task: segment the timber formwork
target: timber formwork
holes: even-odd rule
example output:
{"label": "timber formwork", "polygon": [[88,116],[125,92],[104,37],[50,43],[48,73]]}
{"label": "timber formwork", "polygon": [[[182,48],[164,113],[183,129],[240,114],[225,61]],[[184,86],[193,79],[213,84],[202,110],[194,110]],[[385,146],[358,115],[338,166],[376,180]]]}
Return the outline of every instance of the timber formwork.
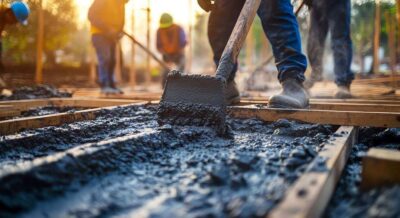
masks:
{"label": "timber formwork", "polygon": [[[230,116],[241,118],[256,118],[266,121],[275,121],[281,119],[291,119],[310,123],[329,124],[340,126],[336,132],[326,143],[325,149],[318,154],[318,158],[326,159],[326,170],[320,171],[308,169],[286,193],[285,197],[269,215],[269,217],[321,217],[330,199],[347,161],[351,149],[357,138],[358,126],[389,127],[395,127],[400,128],[400,101],[392,100],[357,100],[312,99],[310,109],[304,110],[286,110],[270,109],[265,107],[268,102],[262,99],[248,99],[243,100],[238,106],[232,106],[228,108]],[[87,108],[70,113],[60,113],[49,115],[5,120],[0,122],[0,135],[13,134],[26,129],[34,129],[49,126],[58,126],[63,124],[95,119],[99,111],[112,109],[116,107],[129,107],[133,105],[158,104],[159,96],[146,96],[142,99],[131,100],[123,99],[91,99],[79,98],[63,99],[59,98],[0,102],[0,117],[12,117],[32,108],[49,106]]]}

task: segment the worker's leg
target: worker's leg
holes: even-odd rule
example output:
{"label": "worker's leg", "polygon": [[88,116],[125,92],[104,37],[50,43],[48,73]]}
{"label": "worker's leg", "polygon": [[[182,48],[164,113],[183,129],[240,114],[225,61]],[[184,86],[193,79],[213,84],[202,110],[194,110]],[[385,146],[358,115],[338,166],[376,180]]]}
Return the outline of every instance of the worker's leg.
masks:
{"label": "worker's leg", "polygon": [[185,70],[185,56],[184,54],[180,54],[178,55],[177,56],[175,62],[176,65],[179,71],[182,72]]}
{"label": "worker's leg", "polygon": [[353,56],[352,46],[352,42],[350,33],[351,7],[350,0],[330,0],[331,6],[329,12],[329,24],[331,32],[332,40],[332,47],[334,58],[334,70],[336,78],[335,81],[338,86],[349,86],[354,78],[354,74],[351,72],[352,54]]}
{"label": "worker's leg", "polygon": [[263,28],[272,45],[274,55],[279,74],[279,81],[281,82],[289,78],[293,78],[301,82],[305,81],[304,75],[307,65],[307,61],[305,56],[302,52],[301,41],[298,24],[295,16],[293,12],[293,8],[289,0],[263,0],[258,11],[258,14],[261,19]]}
{"label": "worker's leg", "polygon": [[94,47],[95,48],[98,60],[98,82],[102,88],[105,88],[110,86],[109,81],[110,70],[110,66],[112,62],[112,58],[111,49],[112,44],[105,36],[98,34],[92,36],[92,40]]}
{"label": "worker's leg", "polygon": [[304,73],[307,67],[307,61],[305,56],[301,50],[301,41],[298,24],[295,16],[293,12],[293,7],[290,2],[290,0],[263,0],[258,11],[258,14],[261,19],[263,28],[272,45],[274,55],[279,75],[278,78],[282,85],[283,91],[279,94],[275,95],[270,98],[269,105],[270,107],[293,108],[304,108],[308,106],[308,97],[304,89],[302,84],[305,80]]}
{"label": "worker's leg", "polygon": [[306,82],[305,85],[307,88],[311,88],[316,81],[322,80],[323,66],[323,59],[325,43],[329,27],[327,9],[326,0],[320,0],[318,1],[314,1],[311,9],[310,22],[310,26],[308,39],[307,46],[307,53],[312,71],[311,76]]}
{"label": "worker's leg", "polygon": [[[223,52],[226,45],[229,39],[234,27],[245,2],[245,0],[218,0],[213,10],[210,15],[208,26],[208,35],[210,44],[212,48],[216,65],[218,65]],[[237,68],[237,64],[228,80],[228,81],[232,81],[234,79]]]}
{"label": "worker's leg", "polygon": [[108,83],[111,88],[116,88],[115,81],[115,75],[114,73],[117,62],[116,61],[116,55],[117,49],[116,51],[117,46],[116,42],[112,41],[110,41],[109,49],[110,57],[109,66],[107,78]]}

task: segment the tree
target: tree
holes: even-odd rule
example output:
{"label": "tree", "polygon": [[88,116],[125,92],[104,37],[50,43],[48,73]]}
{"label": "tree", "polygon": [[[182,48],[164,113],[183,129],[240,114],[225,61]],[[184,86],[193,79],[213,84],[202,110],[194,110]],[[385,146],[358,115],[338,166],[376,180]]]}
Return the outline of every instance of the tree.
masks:
{"label": "tree", "polygon": [[[76,8],[74,0],[46,0],[46,4],[44,6],[44,24],[45,28],[44,41],[44,51],[47,63],[51,64],[55,64],[55,51],[60,50],[65,48],[77,28],[76,14],[77,16]],[[36,37],[38,28],[37,15],[38,2],[33,0],[29,0],[28,3],[31,9],[31,13],[28,26],[23,26],[19,25],[7,27],[5,31],[3,40],[4,46],[4,59],[9,62],[20,63],[35,63],[36,47]]]}

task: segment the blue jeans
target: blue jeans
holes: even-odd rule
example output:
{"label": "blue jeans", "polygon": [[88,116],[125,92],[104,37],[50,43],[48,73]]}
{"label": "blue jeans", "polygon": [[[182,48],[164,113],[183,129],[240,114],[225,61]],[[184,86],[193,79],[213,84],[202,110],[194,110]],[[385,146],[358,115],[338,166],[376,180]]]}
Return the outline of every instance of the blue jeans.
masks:
{"label": "blue jeans", "polygon": [[355,76],[350,69],[352,61],[352,42],[350,34],[351,6],[350,0],[319,0],[313,2],[311,13],[311,24],[310,28],[307,48],[309,60],[313,71],[313,77],[320,77],[323,69],[323,60],[324,46],[329,30],[331,34],[332,46],[334,61],[334,72],[336,77],[335,81],[337,85],[350,85]]}
{"label": "blue jeans", "polygon": [[115,56],[116,48],[116,41],[112,40],[101,34],[94,34],[92,37],[92,42],[95,48],[98,60],[98,83],[102,88],[107,87],[115,87],[114,69],[116,64]]}
{"label": "blue jeans", "polygon": [[[262,0],[262,1],[257,13],[261,20],[264,31],[272,46],[274,56],[278,71],[278,78],[280,82],[290,78],[296,79],[300,82],[305,81],[304,73],[307,67],[307,61],[305,56],[302,52],[300,35],[297,21],[293,11],[293,7],[289,0]],[[234,27],[241,10],[246,0],[218,0],[209,18],[208,31],[208,36],[214,55],[214,60],[217,66]],[[231,74],[230,80],[234,79],[237,69],[237,65]]]}

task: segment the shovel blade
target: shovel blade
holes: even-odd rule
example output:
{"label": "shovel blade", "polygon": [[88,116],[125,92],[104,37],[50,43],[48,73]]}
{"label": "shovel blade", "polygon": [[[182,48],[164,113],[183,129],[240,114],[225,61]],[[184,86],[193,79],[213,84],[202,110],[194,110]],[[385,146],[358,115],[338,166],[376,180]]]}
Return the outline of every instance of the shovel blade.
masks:
{"label": "shovel blade", "polygon": [[206,126],[215,128],[220,133],[225,132],[225,119],[226,115],[225,94],[225,85],[223,81],[215,77],[200,75],[194,75],[182,74],[176,71],[172,71],[168,76],[165,88],[158,111],[158,123],[161,125],[167,124],[189,126]]}

